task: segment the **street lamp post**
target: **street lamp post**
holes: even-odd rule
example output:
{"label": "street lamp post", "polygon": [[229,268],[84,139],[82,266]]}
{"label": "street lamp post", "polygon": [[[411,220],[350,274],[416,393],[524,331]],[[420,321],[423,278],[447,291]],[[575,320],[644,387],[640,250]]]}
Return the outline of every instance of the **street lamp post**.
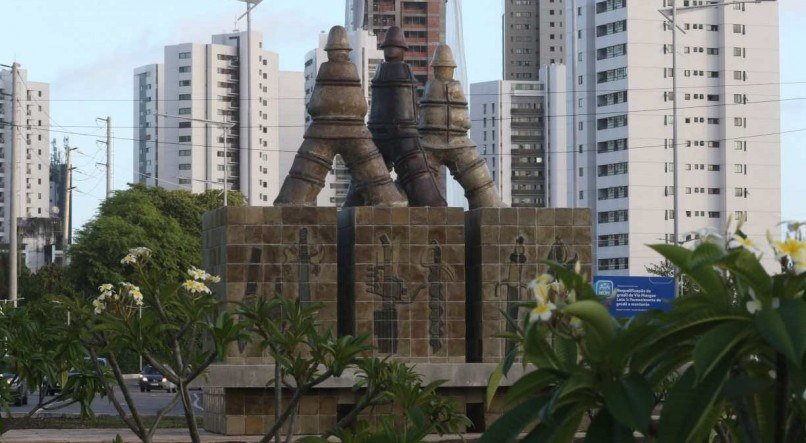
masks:
{"label": "street lamp post", "polygon": [[[774,2],[778,0],[738,0],[724,1],[720,3],[702,4],[678,7],[677,0],[671,0],[671,7],[659,11],[671,25],[672,39],[672,77],[673,89],[672,93],[673,109],[672,123],[673,129],[672,143],[673,157],[673,179],[674,245],[680,244],[679,189],[680,178],[679,173],[679,119],[678,113],[679,109],[678,94],[678,63],[677,30],[681,31],[685,34],[684,30],[678,27],[677,20],[678,13],[682,12],[712,8],[717,8],[741,4]],[[677,286],[676,284],[677,297],[680,293],[680,277],[679,270],[676,274]]]}
{"label": "street lamp post", "polygon": [[227,130],[236,126],[236,123],[194,118],[182,116],[172,115],[160,113],[156,115],[163,117],[180,119],[190,121],[194,121],[221,127],[224,142],[225,164],[224,173],[223,196],[223,206],[228,206],[228,183],[229,151],[227,145]]}

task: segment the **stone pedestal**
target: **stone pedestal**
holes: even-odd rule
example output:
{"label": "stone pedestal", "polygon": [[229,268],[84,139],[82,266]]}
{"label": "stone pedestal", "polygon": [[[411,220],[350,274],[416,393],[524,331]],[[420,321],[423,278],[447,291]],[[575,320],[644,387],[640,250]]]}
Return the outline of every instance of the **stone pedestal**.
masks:
{"label": "stone pedestal", "polygon": [[539,275],[548,271],[545,260],[558,261],[572,268],[578,260],[590,276],[591,254],[591,221],[589,209],[482,208],[466,212],[468,312],[468,361],[500,362],[514,346],[510,341],[495,336],[512,329],[500,311],[508,312],[511,317],[519,316],[517,303],[529,299],[528,284]]}
{"label": "stone pedestal", "polygon": [[464,214],[461,208],[383,208],[357,207],[344,209],[339,213],[339,334],[354,334],[370,333],[378,353],[414,363],[430,363],[465,362],[465,277]]}
{"label": "stone pedestal", "polygon": [[[336,234],[337,208],[253,207],[225,207],[206,213],[203,219],[203,264],[206,271],[221,276],[221,282],[212,289],[226,301],[245,301],[259,296],[272,297],[281,292],[288,298],[324,303],[319,318],[323,328],[336,328],[337,259]],[[261,352],[255,344],[238,343],[229,348],[225,362],[233,364],[255,364],[271,362],[271,358]]]}

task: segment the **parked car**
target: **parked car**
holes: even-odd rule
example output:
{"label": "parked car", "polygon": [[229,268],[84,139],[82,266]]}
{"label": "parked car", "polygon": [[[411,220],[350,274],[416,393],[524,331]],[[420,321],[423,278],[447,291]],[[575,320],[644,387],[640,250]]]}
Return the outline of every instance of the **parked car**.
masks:
{"label": "parked car", "polygon": [[[45,395],[52,396],[61,393],[62,388],[58,380],[50,381],[46,378],[43,384],[42,388],[45,392]],[[108,360],[105,358],[99,357],[97,360],[102,371],[107,372],[109,367]],[[85,357],[84,361],[88,369],[94,372],[95,368],[91,365],[91,361],[90,357]],[[68,372],[68,382],[71,377],[76,376],[80,372],[74,368]]]}
{"label": "parked car", "polygon": [[9,384],[9,389],[11,393],[11,399],[14,405],[19,406],[28,404],[28,391],[26,383],[16,374],[13,363],[13,357],[9,356],[4,356],[0,362],[0,376],[4,382]]}
{"label": "parked car", "polygon": [[139,387],[141,392],[150,391],[153,389],[163,389],[161,384],[164,378],[162,374],[150,365],[145,365],[142,369],[139,379]]}

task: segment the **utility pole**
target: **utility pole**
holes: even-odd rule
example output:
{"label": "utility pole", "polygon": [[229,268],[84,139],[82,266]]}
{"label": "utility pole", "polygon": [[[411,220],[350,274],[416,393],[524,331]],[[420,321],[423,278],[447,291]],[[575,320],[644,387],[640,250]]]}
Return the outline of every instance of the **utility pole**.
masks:
{"label": "utility pole", "polygon": [[12,117],[11,138],[11,149],[9,155],[9,166],[6,173],[9,186],[9,192],[6,198],[9,204],[9,300],[16,308],[18,303],[18,221],[17,206],[20,201],[17,197],[18,164],[17,139],[21,136],[20,132],[21,118],[18,120],[18,105],[21,109],[19,97],[21,92],[22,86],[20,82],[19,64],[15,62],[11,64],[12,88],[12,100],[11,113]]}
{"label": "utility pole", "polygon": [[65,170],[65,192],[64,196],[65,200],[64,204],[63,225],[63,261],[66,265],[67,256],[66,255],[68,247],[70,243],[71,231],[71,216],[72,184],[72,172],[74,168],[72,166],[72,152],[78,148],[70,148],[68,137],[64,137],[64,148],[66,153]]}
{"label": "utility pole", "polygon": [[113,187],[112,183],[113,173],[112,174],[113,169],[112,162],[113,158],[111,130],[111,117],[107,116],[106,118],[96,118],[96,122],[104,122],[106,125],[106,141],[97,141],[97,143],[101,143],[106,145],[106,163],[96,163],[96,165],[103,165],[106,169],[106,198],[110,198],[112,195]]}
{"label": "utility pole", "polygon": [[[674,245],[681,245],[680,231],[679,196],[680,192],[679,163],[679,135],[678,130],[679,126],[678,77],[678,59],[677,34],[679,30],[685,34],[684,30],[678,26],[677,21],[678,12],[681,12],[711,8],[721,8],[731,5],[737,5],[751,3],[759,3],[774,2],[778,0],[733,0],[714,3],[700,4],[678,7],[677,0],[671,0],[671,7],[659,11],[664,18],[671,23],[672,41],[672,66],[673,89],[672,93],[673,109],[673,133],[672,138],[673,160],[673,179]],[[676,296],[680,296],[680,276],[679,269],[676,275]]]}

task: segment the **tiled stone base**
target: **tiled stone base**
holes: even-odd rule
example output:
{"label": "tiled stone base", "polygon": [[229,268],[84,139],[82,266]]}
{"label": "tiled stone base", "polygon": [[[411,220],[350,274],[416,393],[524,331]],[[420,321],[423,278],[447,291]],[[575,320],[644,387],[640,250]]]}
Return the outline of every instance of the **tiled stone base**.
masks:
{"label": "tiled stone base", "polygon": [[508,312],[514,317],[519,314],[516,304],[529,298],[527,284],[537,276],[548,271],[547,265],[540,262],[548,260],[563,262],[571,268],[578,260],[590,276],[591,253],[591,224],[590,211],[586,209],[484,208],[466,212],[468,312],[468,361],[500,362],[514,345],[506,339],[495,337],[510,328],[501,310]]}
{"label": "tiled stone base", "polygon": [[[204,430],[226,435],[263,435],[274,422],[274,393],[273,389],[241,388],[204,388]],[[302,399],[294,424],[294,435],[319,435],[332,429],[341,417],[349,412],[360,398],[355,392],[349,389],[318,389]],[[448,388],[440,390],[440,394],[458,401],[459,410],[469,416],[475,425],[471,428],[463,430],[463,432],[481,432],[491,423],[500,417],[505,409],[503,398],[506,388],[502,388],[494,399],[490,408],[484,407],[484,387],[477,387],[469,389]],[[399,416],[400,412],[395,410],[389,405],[368,409],[361,413],[358,418],[376,426],[384,417]],[[283,403],[289,402],[289,396],[283,395]]]}
{"label": "tiled stone base", "polygon": [[464,214],[461,208],[384,208],[356,207],[342,210],[339,215],[339,332],[343,334],[370,333],[378,353],[414,363],[423,362],[465,362],[465,275]]}
{"label": "tiled stone base", "polygon": [[[281,292],[288,298],[311,302],[321,302],[324,306],[318,316],[323,328],[336,328],[337,257],[336,234],[337,209],[333,208],[226,207],[205,213],[203,220],[203,265],[207,271],[220,276],[222,281],[213,289],[227,301],[243,301],[262,296],[269,297]],[[225,363],[257,364],[272,361],[254,344],[239,343],[229,347]]]}

